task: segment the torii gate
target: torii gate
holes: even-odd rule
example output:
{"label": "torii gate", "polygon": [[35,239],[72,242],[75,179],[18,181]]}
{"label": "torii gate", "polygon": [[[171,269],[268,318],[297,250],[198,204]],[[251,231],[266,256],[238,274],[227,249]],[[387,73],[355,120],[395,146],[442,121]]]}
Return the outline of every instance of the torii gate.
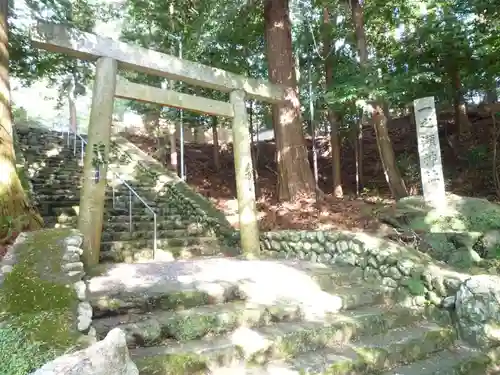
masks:
{"label": "torii gate", "polygon": [[[106,181],[94,182],[90,167],[93,157],[92,150],[99,145],[104,145],[104,159],[108,158],[114,97],[131,99],[232,118],[233,142],[241,243],[244,254],[258,254],[260,250],[258,225],[257,221],[250,138],[245,101],[246,97],[274,104],[285,100],[285,88],[265,81],[249,78],[219,69],[182,59],[173,56],[59,25],[40,22],[32,31],[31,38],[34,46],[51,52],[63,53],[80,59],[97,61],[89,123],[87,152],[85,158],[84,178],[80,202],[79,227],[84,236],[85,259],[88,266],[99,263],[99,256],[102,228]],[[194,85],[230,93],[230,102],[219,101],[133,83],[117,76],[117,71],[119,67],[183,82]],[[100,170],[101,175],[107,175],[107,165],[103,164]]]}

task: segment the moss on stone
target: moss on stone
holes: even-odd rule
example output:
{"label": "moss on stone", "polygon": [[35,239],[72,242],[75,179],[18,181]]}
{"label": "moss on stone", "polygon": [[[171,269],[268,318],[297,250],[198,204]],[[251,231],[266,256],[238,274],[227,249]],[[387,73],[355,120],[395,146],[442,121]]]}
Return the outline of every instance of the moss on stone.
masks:
{"label": "moss on stone", "polygon": [[467,361],[463,363],[458,364],[454,369],[456,375],[482,375],[489,374],[488,370],[493,363],[493,361],[486,355],[481,355]]}
{"label": "moss on stone", "polygon": [[[490,231],[500,229],[500,206],[485,199],[448,195],[447,200],[447,206],[441,210],[437,210],[427,207],[422,197],[408,197],[398,201],[396,205],[383,210],[379,215],[382,220],[400,229],[414,231],[422,238],[421,248],[434,258],[462,268],[470,268],[481,258],[476,254],[468,255],[467,251],[472,252],[477,251],[481,254],[483,250],[480,241],[482,236]],[[493,249],[486,249],[489,254],[494,253]]]}
{"label": "moss on stone", "polygon": [[224,311],[206,311],[186,310],[169,314],[165,317],[157,317],[166,336],[182,341],[192,340],[208,336],[213,336],[225,333],[235,329],[242,324],[246,326],[254,326],[261,323],[267,313],[265,310],[254,309],[246,310],[241,306],[243,310],[235,309],[234,310],[228,309]]}
{"label": "moss on stone", "polygon": [[209,294],[203,291],[194,290],[196,291],[183,291],[166,295],[162,297],[159,302],[159,308],[165,310],[186,309],[198,306],[209,304],[211,299]]}
{"label": "moss on stone", "polygon": [[187,315],[183,316],[174,314],[164,328],[168,336],[172,337],[180,341],[185,341],[192,340],[203,337],[213,330],[216,330],[218,326],[217,317],[214,315]]}
{"label": "moss on stone", "polygon": [[425,288],[424,283],[420,279],[412,277],[402,281],[402,284],[406,286],[408,289],[411,295],[415,296],[424,295],[425,293]]}
{"label": "moss on stone", "polygon": [[193,354],[186,354],[184,355],[161,355],[142,358],[135,360],[135,362],[141,374],[142,375],[199,375],[204,374],[208,370],[207,361],[205,357]]}
{"label": "moss on stone", "polygon": [[[25,358],[26,362],[41,364],[76,345],[78,336],[74,328],[75,313],[78,300],[74,289],[61,283],[60,278],[62,257],[64,253],[64,245],[60,242],[71,234],[69,229],[57,229],[33,232],[29,233],[23,243],[16,245],[16,253],[17,261],[11,272],[7,274],[0,290],[0,314],[2,322],[2,329],[7,329],[10,333],[15,332],[25,340],[25,345],[19,345],[10,341],[0,341],[0,352],[11,354],[2,366],[18,368],[22,368],[23,364],[20,358]],[[7,372],[12,375],[17,372]]]}
{"label": "moss on stone", "polygon": [[[363,373],[360,371],[364,371],[365,367],[364,364],[358,364],[352,361],[346,359],[346,360],[339,361],[334,364],[330,366],[324,371],[323,375],[341,375],[359,373]],[[303,374],[307,374],[304,371]]]}

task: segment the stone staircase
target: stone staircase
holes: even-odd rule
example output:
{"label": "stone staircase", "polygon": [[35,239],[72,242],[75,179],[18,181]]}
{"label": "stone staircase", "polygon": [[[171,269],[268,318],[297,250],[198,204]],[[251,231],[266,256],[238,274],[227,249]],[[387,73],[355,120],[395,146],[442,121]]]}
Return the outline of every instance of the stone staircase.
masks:
{"label": "stone staircase", "polygon": [[[17,132],[20,150],[23,154],[28,165],[27,169],[38,206],[47,227],[75,227],[77,223],[82,171],[80,159],[81,142],[77,137],[76,156],[74,152],[73,140],[68,144],[65,136],[61,133],[34,128],[19,128]],[[107,188],[101,251],[101,262],[139,262],[153,258],[153,216],[150,210],[118,179],[112,173],[108,173],[109,184],[115,186]],[[230,251],[216,236],[213,229],[189,219],[189,211],[176,205],[167,197],[159,196],[154,189],[154,181],[145,177],[142,181],[126,181],[157,214],[157,250],[156,258],[169,260],[195,256],[225,254]],[[117,156],[112,154],[110,162],[119,163]],[[132,208],[132,213],[130,218],[130,200]]]}
{"label": "stone staircase", "polygon": [[195,374],[232,375],[370,375],[375,374],[398,375],[487,374],[488,362],[480,352],[463,345],[457,338],[450,322],[448,313],[430,306],[409,308],[398,305],[395,297],[376,285],[369,285],[356,277],[351,267],[339,266],[333,269],[321,264],[302,261],[253,261],[234,258],[206,258],[194,260],[105,266],[100,275],[92,278],[89,285],[90,297],[95,313],[94,326],[101,338],[113,327],[120,327],[126,332],[131,354],[142,375],[191,375]]}
{"label": "stone staircase", "polygon": [[[125,332],[132,357],[142,375],[443,375],[492,375],[489,359],[482,353],[463,344],[457,337],[449,313],[430,304],[410,307],[400,303],[399,296],[378,283],[367,283],[353,267],[342,265],[329,266],[315,262],[283,260],[245,260],[234,257],[215,257],[226,252],[211,228],[189,220],[189,209],[184,211],[171,202],[172,197],[161,197],[152,189],[153,183],[146,179],[130,183],[158,214],[158,236],[161,253],[174,258],[192,257],[194,259],[173,261],[152,260],[152,217],[142,203],[134,200],[132,232],[129,227],[128,190],[119,185],[115,187],[115,206],[112,191],[108,190],[102,249],[102,264],[91,271],[88,281],[88,297],[93,309],[93,325],[99,338],[103,338],[113,327],[120,327]],[[47,224],[54,226],[74,225],[78,211],[80,168],[77,157],[60,134],[31,129],[27,131],[19,130],[20,145],[31,170],[31,180],[39,207]]]}

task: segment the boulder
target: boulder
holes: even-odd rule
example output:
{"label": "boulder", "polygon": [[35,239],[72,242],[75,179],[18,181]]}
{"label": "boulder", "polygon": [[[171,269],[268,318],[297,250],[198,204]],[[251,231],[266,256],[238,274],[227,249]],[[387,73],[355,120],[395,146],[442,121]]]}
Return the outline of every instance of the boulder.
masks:
{"label": "boulder", "polygon": [[104,340],[100,341],[85,349],[59,357],[32,373],[32,375],[139,375],[136,365],[131,361],[126,342],[125,334],[122,330],[115,328],[108,333]]}
{"label": "boulder", "polygon": [[412,196],[401,199],[396,204],[381,210],[379,214],[380,220],[392,226],[402,233],[412,233],[419,238],[419,250],[427,253],[435,259],[443,261],[453,266],[464,269],[480,265],[484,259],[491,259],[500,256],[500,205],[484,199],[447,194],[445,207],[437,209],[428,206],[422,196]]}
{"label": "boulder", "polygon": [[486,349],[500,345],[500,277],[489,275],[473,276],[462,283],[456,295],[455,302],[455,309],[457,318],[457,322],[460,334],[463,340],[474,346]]}

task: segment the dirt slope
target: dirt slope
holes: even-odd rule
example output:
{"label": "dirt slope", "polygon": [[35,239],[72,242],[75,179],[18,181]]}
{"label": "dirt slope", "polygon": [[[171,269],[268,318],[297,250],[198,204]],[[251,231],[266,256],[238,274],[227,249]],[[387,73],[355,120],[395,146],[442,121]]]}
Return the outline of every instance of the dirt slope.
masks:
{"label": "dirt slope", "polygon": [[[381,204],[390,202],[390,196],[379,160],[374,131],[367,127],[364,132],[364,182],[365,190],[364,199],[354,199],[356,178],[354,151],[351,141],[345,138],[342,147],[342,171],[343,185],[346,198],[340,201],[329,198],[321,204],[315,204],[315,199],[303,200],[294,204],[279,204],[276,200],[276,166],[274,160],[275,145],[272,141],[260,143],[258,149],[258,204],[262,229],[287,228],[309,228],[313,229],[328,228],[374,230],[380,226],[373,212]],[[473,126],[473,134],[458,141],[453,132],[452,115],[442,113],[439,120],[441,146],[447,190],[457,194],[494,198],[494,191],[492,183],[490,155],[491,143],[490,129],[492,122],[477,115],[470,115]],[[212,200],[220,209],[224,210],[231,221],[237,223],[233,158],[231,146],[221,148],[221,170],[217,171],[214,164],[212,145],[186,144],[185,153],[187,182],[196,190]],[[416,133],[407,116],[393,120],[389,124],[390,134],[399,166],[412,193],[418,195],[420,183]],[[327,139],[320,136],[317,140],[319,180],[320,188],[327,194],[331,194],[332,173]],[[123,134],[131,141],[153,156],[157,152],[157,144],[155,139],[143,134]],[[312,165],[312,141],[308,139],[310,159]]]}

